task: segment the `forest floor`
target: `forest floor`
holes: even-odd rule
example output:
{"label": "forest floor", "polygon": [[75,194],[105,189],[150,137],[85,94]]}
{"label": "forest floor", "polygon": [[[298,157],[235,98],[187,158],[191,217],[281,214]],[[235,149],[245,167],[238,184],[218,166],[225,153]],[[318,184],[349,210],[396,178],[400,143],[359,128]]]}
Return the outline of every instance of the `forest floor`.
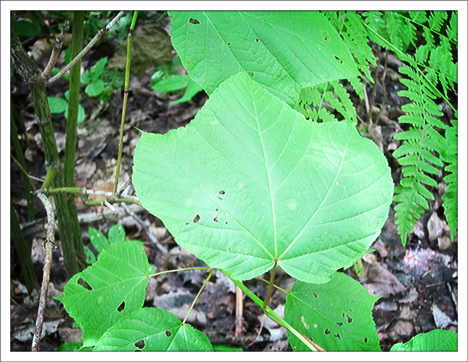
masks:
{"label": "forest floor", "polygon": [[[446,186],[439,176],[439,188],[430,188],[435,197],[403,247],[396,229],[393,206],[380,236],[371,247],[375,251],[362,258],[363,271],[358,277],[353,266],[344,272],[361,282],[371,294],[382,297],[375,303],[373,314],[382,349],[387,352],[396,342],[406,342],[417,334],[439,328],[457,330],[458,260],[458,241],[451,242],[440,199]],[[225,344],[242,347],[246,351],[291,351],[285,331],[266,318],[259,307],[247,297],[243,302],[243,334],[234,339],[236,293],[234,284],[221,273],[215,273],[198,300],[188,322],[206,334],[214,344]],[[107,105],[86,97],[82,103],[88,116],[83,124],[79,124],[75,186],[111,192],[115,175],[122,104],[122,92],[114,92],[113,98]],[[149,68],[140,79],[132,76],[125,129],[121,182],[131,178],[134,150],[140,135],[138,130],[163,134],[189,123],[208,97],[202,92],[186,103],[169,105],[169,101],[177,99],[177,95],[165,96],[150,89],[150,81],[153,70]],[[97,228],[106,235],[110,227],[118,222],[124,226],[128,240],[133,239],[144,241],[144,248],[151,263],[161,270],[205,265],[201,261],[178,246],[159,219],[139,209],[136,216],[145,227],[141,227],[134,217],[126,216],[119,220],[103,219],[81,222],[84,243],[89,244],[88,227]],[[392,136],[402,127],[397,122],[404,101],[396,93],[402,86],[398,79],[398,61],[390,57],[386,80],[386,103],[379,115],[369,125],[365,102],[350,92],[360,120],[367,130],[363,135],[373,139],[387,158],[397,185],[401,176],[401,167],[391,154],[399,144]],[[62,263],[60,239],[57,233],[57,247],[54,251],[49,292],[41,351],[52,351],[65,342],[81,340],[80,329],[72,328],[73,321],[54,296],[62,295],[67,279]],[[204,271],[194,270],[189,272],[165,274],[150,279],[145,305],[166,309],[183,319],[205,279]],[[12,243],[11,253],[11,351],[30,351],[37,312],[37,297],[28,295],[24,286],[19,283],[19,266],[16,251]],[[29,174],[41,178],[45,177],[44,157],[34,110],[26,85],[15,75],[12,81],[12,105],[19,111],[28,135],[26,158]],[[40,203],[36,203],[38,224],[23,229],[26,236],[32,243],[32,256],[38,280],[42,279],[43,243],[46,236],[43,228],[45,212]],[[11,196],[22,223],[27,219],[26,204],[19,166],[11,159]],[[104,56],[112,56],[113,47],[103,44],[90,52],[83,60],[83,66],[91,65]],[[62,156],[65,139],[65,120],[61,114],[53,116],[57,144]],[[275,289],[270,305],[280,315],[284,314],[285,294]],[[60,79],[48,88],[48,96],[62,96],[68,88],[68,82]],[[267,284],[257,279],[244,282],[255,293],[264,299]],[[102,214],[108,209],[104,207],[88,207],[77,197],[78,213],[82,216],[93,212]],[[279,270],[275,283],[288,291],[295,280]],[[382,86],[378,86],[375,100],[378,115],[383,100]],[[164,254],[148,236],[148,231],[169,251]],[[369,84],[367,92],[371,98],[372,88]],[[41,186],[34,180],[36,189]]]}

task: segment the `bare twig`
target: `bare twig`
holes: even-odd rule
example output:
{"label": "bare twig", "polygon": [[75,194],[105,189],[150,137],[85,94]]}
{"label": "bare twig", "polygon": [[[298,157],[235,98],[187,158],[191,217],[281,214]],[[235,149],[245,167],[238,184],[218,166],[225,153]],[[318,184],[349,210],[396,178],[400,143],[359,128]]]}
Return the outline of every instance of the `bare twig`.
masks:
{"label": "bare twig", "polygon": [[[236,287],[236,310],[235,331],[235,338],[239,338],[243,333],[243,293],[241,289],[237,286]],[[261,330],[261,328],[258,337],[257,335],[257,340],[260,334]],[[263,325],[263,320],[262,322],[262,327]]]}
{"label": "bare twig", "polygon": [[37,196],[42,202],[46,210],[48,222],[46,226],[47,228],[47,238],[43,245],[45,250],[43,273],[43,278],[41,287],[38,311],[32,347],[32,351],[38,351],[42,332],[44,312],[46,305],[49,281],[50,279],[50,272],[52,260],[52,254],[55,244],[55,214],[52,205],[46,196],[42,193],[38,193]]}
{"label": "bare twig", "polygon": [[68,31],[70,26],[70,22],[67,20],[65,23],[59,36],[56,38],[49,61],[46,67],[39,77],[40,82],[46,82],[46,81],[57,61],[61,48],[62,48],[65,34]]}
{"label": "bare twig", "polygon": [[47,85],[52,83],[58,79],[64,74],[80,59],[94,46],[94,44],[102,38],[117,22],[124,14],[122,10],[105,28],[101,29],[86,47],[66,66],[56,75],[48,80]]}
{"label": "bare twig", "polygon": [[451,294],[452,299],[454,303],[457,314],[458,314],[458,305],[457,300],[449,283],[447,283],[447,286]]}

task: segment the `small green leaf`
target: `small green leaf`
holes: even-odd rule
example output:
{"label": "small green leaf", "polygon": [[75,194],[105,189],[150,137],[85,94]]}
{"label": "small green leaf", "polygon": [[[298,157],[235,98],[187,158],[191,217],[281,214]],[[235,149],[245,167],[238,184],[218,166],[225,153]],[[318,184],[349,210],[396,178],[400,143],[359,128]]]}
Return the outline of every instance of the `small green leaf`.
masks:
{"label": "small green leaf", "polygon": [[103,233],[96,229],[92,227],[89,227],[89,232],[88,230],[90,240],[95,249],[100,253],[106,248],[109,246],[109,242],[107,238],[105,237]]}
{"label": "small green leaf", "polygon": [[24,19],[16,21],[13,25],[13,28],[15,32],[19,35],[21,35],[27,37],[33,37],[37,36],[42,35],[42,33],[40,29],[35,24],[28,20],[22,20]]}
{"label": "small green leaf", "polygon": [[65,54],[64,60],[66,65],[67,65],[71,62],[72,58],[72,48],[71,46],[66,49]]}
{"label": "small green leaf", "polygon": [[105,83],[100,79],[98,79],[94,81],[85,88],[85,93],[90,96],[92,97],[97,96],[103,92],[105,88]]}
{"label": "small green leaf", "polygon": [[126,236],[125,230],[121,224],[114,224],[109,230],[108,234],[109,242],[112,243],[118,242],[120,241],[124,241]]}
{"label": "small green leaf", "polygon": [[173,314],[162,309],[150,308],[142,308],[125,318],[120,320],[103,335],[96,345],[94,351],[176,351],[180,352],[189,351],[213,351],[213,348],[207,336],[194,328],[188,324],[182,325],[181,321]]}
{"label": "small green leaf", "polygon": [[160,81],[151,87],[151,89],[162,92],[172,92],[180,90],[186,88],[189,83],[190,79],[189,75],[172,75]]}
{"label": "small green leaf", "polygon": [[[327,351],[380,351],[379,340],[372,314],[374,303],[379,299],[369,294],[361,284],[344,274],[336,272],[328,283],[322,284],[312,284],[296,281],[286,299],[285,312],[285,320],[301,332]],[[296,336],[288,331],[288,338],[294,351],[305,351],[309,350]]]}
{"label": "small green leaf", "polygon": [[89,265],[93,265],[96,261],[97,260],[96,257],[93,252],[89,248],[85,247],[86,249],[86,263]]}
{"label": "small green leaf", "polygon": [[61,113],[65,111],[68,105],[68,103],[63,98],[53,97],[48,97],[48,102],[50,110],[52,114],[56,114]]}
{"label": "small green leaf", "polygon": [[195,95],[203,90],[196,82],[190,79],[190,80],[183,96],[179,99],[170,103],[172,105],[180,103],[186,102],[192,99]]}
{"label": "small green leaf", "polygon": [[457,332],[437,329],[430,332],[418,334],[406,343],[398,343],[393,346],[390,351],[395,352],[433,352],[454,351],[458,351],[458,336]]}
{"label": "small green leaf", "polygon": [[80,104],[79,103],[78,110],[78,116],[77,123],[82,123],[85,119],[85,115],[86,117],[85,111],[82,105]]}
{"label": "small green leaf", "polygon": [[149,266],[144,250],[132,243],[125,243],[121,242],[112,244],[100,253],[98,261],[94,265],[75,275],[67,284],[64,290],[65,296],[60,296],[55,298],[63,303],[65,308],[69,314],[79,325],[83,330],[83,346],[93,346],[105,332],[119,320],[129,315],[143,306],[145,298],[145,292],[148,281],[147,277]]}

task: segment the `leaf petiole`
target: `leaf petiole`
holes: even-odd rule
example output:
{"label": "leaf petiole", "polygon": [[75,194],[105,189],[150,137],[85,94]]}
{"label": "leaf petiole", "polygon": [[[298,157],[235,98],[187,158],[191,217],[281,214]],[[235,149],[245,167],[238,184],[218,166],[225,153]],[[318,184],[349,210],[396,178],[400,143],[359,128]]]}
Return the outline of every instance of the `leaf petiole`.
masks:
{"label": "leaf petiole", "polygon": [[210,270],[209,274],[204,283],[199,291],[192,304],[185,318],[182,323],[182,325],[184,325],[197,300],[206,285],[210,279],[213,274],[213,270],[211,267]]}
{"label": "leaf petiole", "polygon": [[[299,339],[310,349],[315,352],[320,350],[325,351],[313,342],[308,338],[303,335],[283,319],[274,312],[269,306],[264,309],[265,314],[271,319],[278,324],[282,326],[288,330],[292,333]],[[247,295],[258,305],[263,309],[264,302],[252,292],[240,281],[229,278]]]}
{"label": "leaf petiole", "polygon": [[149,275],[148,277],[154,277],[163,274],[175,272],[193,270],[207,270],[210,268],[206,267],[190,267],[186,268],[178,269],[164,271]]}

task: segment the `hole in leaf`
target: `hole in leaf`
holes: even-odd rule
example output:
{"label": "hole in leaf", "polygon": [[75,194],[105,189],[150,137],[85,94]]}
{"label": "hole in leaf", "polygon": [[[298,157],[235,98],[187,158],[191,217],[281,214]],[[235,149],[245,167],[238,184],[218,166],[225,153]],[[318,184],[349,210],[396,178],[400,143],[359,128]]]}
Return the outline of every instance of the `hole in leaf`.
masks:
{"label": "hole in leaf", "polygon": [[231,250],[231,248],[228,248],[228,252],[232,251]]}
{"label": "hole in leaf", "polygon": [[337,334],[333,336],[341,340],[341,338],[339,334]]}
{"label": "hole in leaf", "polygon": [[328,330],[328,327],[325,331],[325,334],[328,334],[326,335],[331,334],[331,331]]}
{"label": "hole in leaf", "polygon": [[293,348],[296,352],[298,348],[295,346]]}
{"label": "hole in leaf", "polygon": [[348,315],[346,315],[347,319],[348,319],[348,323],[350,323],[354,320]]}
{"label": "hole in leaf", "polygon": [[197,25],[197,24],[201,24],[200,23],[197,19],[190,18],[189,21],[189,23]]}
{"label": "hole in leaf", "polygon": [[135,347],[139,348],[140,349],[136,351],[139,351],[145,347],[145,343],[143,339],[135,343]]}
{"label": "hole in leaf", "polygon": [[197,224],[199,222],[200,218],[200,217],[198,214],[194,217],[193,222]]}
{"label": "hole in leaf", "polygon": [[216,215],[214,219],[212,219],[216,222],[220,221],[219,220],[219,215]]}
{"label": "hole in leaf", "polygon": [[190,223],[191,222],[187,222],[186,225],[189,225]]}
{"label": "hole in leaf", "polygon": [[142,352],[142,350],[138,349],[137,349],[133,352]]}
{"label": "hole in leaf", "polygon": [[339,61],[340,64],[343,64],[343,60],[342,60],[338,57],[335,55],[335,59]]}
{"label": "hole in leaf", "polygon": [[92,288],[83,278],[79,278],[77,282],[80,285],[84,288],[88,290],[92,290]]}
{"label": "hole in leaf", "polygon": [[220,195],[224,195],[225,193],[225,191],[224,190],[220,190],[219,193]]}
{"label": "hole in leaf", "polygon": [[314,297],[317,298],[317,297],[316,293],[313,292]]}
{"label": "hole in leaf", "polygon": [[352,312],[352,309],[349,309],[350,312]]}
{"label": "hole in leaf", "polygon": [[337,322],[337,325],[341,327],[342,325],[343,327],[343,323],[339,322]]}
{"label": "hole in leaf", "polygon": [[345,313],[343,311],[342,315],[343,319],[345,317]]}
{"label": "hole in leaf", "polygon": [[250,78],[253,78],[255,74],[253,71],[248,71],[247,73]]}
{"label": "hole in leaf", "polygon": [[168,329],[165,333],[167,337],[170,337],[172,334]]}
{"label": "hole in leaf", "polygon": [[224,198],[220,196],[217,197],[221,200],[224,200]]}
{"label": "hole in leaf", "polygon": [[368,339],[366,336],[364,339],[365,344],[366,342],[367,344]]}
{"label": "hole in leaf", "polygon": [[256,39],[256,42],[259,42],[259,39]]}
{"label": "hole in leaf", "polygon": [[317,328],[318,325],[316,324],[314,324],[314,328]]}
{"label": "hole in leaf", "polygon": [[228,221],[226,219],[225,224],[228,224]]}
{"label": "hole in leaf", "polygon": [[228,46],[232,44],[230,42],[226,44],[228,45]]}
{"label": "hole in leaf", "polygon": [[124,310],[125,306],[125,301],[124,303],[123,301],[117,309],[118,312],[122,312]]}
{"label": "hole in leaf", "polygon": [[218,209],[216,207],[215,212],[218,212]]}
{"label": "hole in leaf", "polygon": [[329,41],[330,40],[330,36],[328,32],[322,31],[321,34],[322,39],[326,41]]}

